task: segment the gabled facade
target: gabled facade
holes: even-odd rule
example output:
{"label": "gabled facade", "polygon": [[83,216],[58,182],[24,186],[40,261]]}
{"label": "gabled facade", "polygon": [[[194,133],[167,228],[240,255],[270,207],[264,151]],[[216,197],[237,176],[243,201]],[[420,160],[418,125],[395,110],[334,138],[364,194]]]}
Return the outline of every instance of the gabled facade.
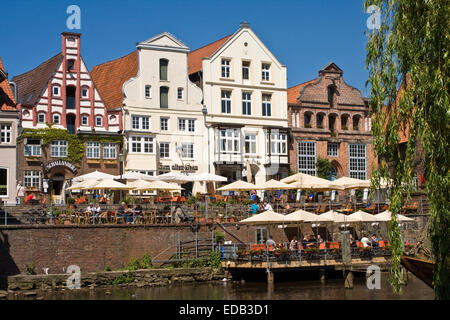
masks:
{"label": "gabled facade", "polygon": [[321,69],[317,78],[295,86],[288,89],[289,125],[292,131],[293,141],[290,152],[290,162],[292,171],[315,175],[317,174],[317,161],[319,157],[330,161],[333,168],[331,174],[335,178],[346,176],[362,179],[369,179],[372,169],[372,164],[376,162],[372,147],[371,122],[367,100],[363,98],[359,90],[345,83],[343,76],[343,72],[336,64],[331,62]]}
{"label": "gabled facade", "polygon": [[[17,87],[18,103],[17,107],[20,113],[21,126],[24,130],[24,138],[19,140],[19,179],[30,192],[38,192],[51,193],[57,201],[64,193],[66,182],[77,175],[99,170],[115,174],[119,174],[118,154],[120,153],[121,115],[121,109],[108,109],[102,99],[81,57],[81,35],[76,33],[62,33],[62,52],[43,63],[34,69],[21,75],[16,76],[12,79]],[[59,129],[78,138],[82,146],[77,149],[83,156],[77,155],[71,138],[53,140],[45,145],[47,131],[50,127],[54,129]]]}
{"label": "gabled facade", "polygon": [[189,53],[189,71],[191,80],[199,84],[203,90],[203,103],[205,107],[208,145],[207,158],[210,172],[228,177],[228,182],[240,179],[247,179],[258,184],[272,178],[283,178],[289,174],[288,155],[288,133],[286,85],[286,67],[279,62],[246,23],[242,23],[236,33]]}
{"label": "gabled facade", "polygon": [[18,130],[19,116],[15,106],[16,105],[15,98],[8,79],[8,75],[3,65],[2,59],[0,57],[0,154],[0,201],[6,202],[7,205],[16,205],[16,183],[17,162],[16,155],[16,145]]}

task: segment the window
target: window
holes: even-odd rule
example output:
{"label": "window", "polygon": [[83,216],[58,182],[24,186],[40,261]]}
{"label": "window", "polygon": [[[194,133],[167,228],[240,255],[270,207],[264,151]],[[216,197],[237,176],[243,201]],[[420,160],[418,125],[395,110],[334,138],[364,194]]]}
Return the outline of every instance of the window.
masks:
{"label": "window", "polygon": [[75,99],[76,94],[76,90],[75,86],[67,86],[66,91],[66,108],[69,109],[75,109],[76,101],[76,97]]}
{"label": "window", "polygon": [[193,119],[185,119],[179,118],[178,121],[178,130],[181,131],[186,131],[186,127],[188,132],[194,132],[195,130],[195,120]]}
{"label": "window", "polygon": [[163,131],[168,131],[168,120],[170,119],[163,117],[161,117],[160,120],[160,130]]}
{"label": "window", "polygon": [[298,172],[309,174],[315,176],[316,174],[316,142],[298,142],[297,146],[298,154]]}
{"label": "window", "polygon": [[64,140],[55,140],[51,142],[51,157],[67,157],[67,154],[68,142]]}
{"label": "window", "polygon": [[245,115],[251,115],[251,93],[242,92],[242,114]]}
{"label": "window", "polygon": [[102,116],[96,116],[95,121],[95,126],[100,127],[102,126]]}
{"label": "window", "polygon": [[359,129],[359,121],[360,123],[359,119],[360,120],[359,116],[354,116],[353,119],[353,130],[358,131]]}
{"label": "window", "polygon": [[248,154],[256,154],[256,134],[252,133],[246,133],[245,136],[245,153]]}
{"label": "window", "polygon": [[168,108],[168,94],[169,88],[167,87],[160,87],[160,108]]}
{"label": "window", "polygon": [[38,139],[26,139],[26,143],[24,145],[24,156],[28,157],[32,156],[39,157],[41,156],[41,141]]}
{"label": "window", "polygon": [[250,66],[250,62],[248,61],[243,61],[242,64],[242,79],[245,80],[249,80]]}
{"label": "window", "polygon": [[269,81],[270,79],[270,64],[264,63],[262,65],[262,80],[265,81]]}
{"label": "window", "polygon": [[72,71],[74,69],[75,61],[74,59],[68,59],[67,62],[67,70]]}
{"label": "window", "polygon": [[160,153],[159,151],[160,158],[166,159],[170,157],[169,148],[170,148],[170,144],[166,142],[161,142],[160,145]]}
{"label": "window", "polygon": [[89,121],[89,117],[87,115],[83,115],[81,118],[81,125],[86,126],[87,126]]}
{"label": "window", "polygon": [[168,81],[168,65],[169,61],[166,59],[160,59],[160,80],[166,81],[167,79]]}
{"label": "window", "polygon": [[271,116],[271,95],[269,94],[263,94],[262,97],[262,115],[265,116]]}
{"label": "window", "polygon": [[99,142],[95,142],[87,141],[86,144],[86,157],[89,159],[100,159],[100,144]]}
{"label": "window", "polygon": [[40,188],[41,184],[41,173],[40,171],[30,170],[32,171],[26,170],[24,172],[24,185],[25,187]]}
{"label": "window", "polygon": [[331,143],[329,142],[327,146],[327,153],[329,157],[338,157],[339,144],[337,143]]}
{"label": "window", "polygon": [[45,123],[45,113],[39,113],[38,116],[38,123]]}
{"label": "window", "polygon": [[60,95],[59,86],[55,85],[53,87],[53,96],[58,96]]}
{"label": "window", "polygon": [[183,88],[178,88],[177,93],[177,99],[179,100],[183,100]]}
{"label": "window", "polygon": [[230,78],[230,62],[232,62],[228,59],[222,59],[222,65],[221,69],[222,71],[222,77],[225,78]]}
{"label": "window", "polygon": [[145,88],[145,98],[149,99],[150,97],[151,99],[151,87],[150,85],[146,85]]}
{"label": "window", "polygon": [[328,101],[330,105],[333,105],[333,99],[334,91],[334,87],[331,85],[327,87]]}
{"label": "window", "polygon": [[231,91],[222,91],[221,95],[222,99],[222,113],[226,113],[230,114],[231,112]]}
{"label": "window", "polygon": [[145,153],[154,154],[154,138],[152,137],[141,137],[132,136],[130,139],[131,149],[131,153]]}
{"label": "window", "polygon": [[184,159],[193,159],[194,157],[193,147],[193,143],[182,143],[181,154],[181,158]]}
{"label": "window", "polygon": [[366,145],[362,144],[349,144],[349,169],[350,177],[365,180],[366,178]]}
{"label": "window", "polygon": [[103,146],[103,158],[106,159],[116,159],[116,144],[114,143],[104,143]]}
{"label": "window", "polygon": [[11,143],[11,125],[9,124],[0,124],[0,128],[1,136],[0,144],[9,143]]}
{"label": "window", "polygon": [[286,155],[287,153],[287,134],[285,133],[271,133],[270,139],[271,147],[271,154],[274,155]]}
{"label": "window", "polygon": [[60,124],[60,115],[58,114],[54,114],[53,117],[53,123],[56,124]]}
{"label": "window", "polygon": [[239,129],[228,129],[224,130],[220,130],[220,151],[224,153],[236,153],[240,152],[240,136]]}
{"label": "window", "polygon": [[347,115],[343,115],[341,118],[341,130],[348,130],[348,117]]}
{"label": "window", "polygon": [[150,117],[148,116],[140,116],[132,115],[132,129],[135,130],[146,130],[146,131],[150,130]]}
{"label": "window", "polygon": [[318,114],[317,113],[316,120],[316,127],[319,129],[323,129],[323,126],[324,114],[322,113]]}
{"label": "window", "polygon": [[310,128],[312,127],[311,122],[311,118],[312,114],[308,112],[307,111],[304,115],[304,128]]}
{"label": "window", "polygon": [[8,169],[4,168],[0,168],[0,196],[7,196],[8,194]]}
{"label": "window", "polygon": [[269,235],[268,231],[266,227],[257,227],[259,228],[255,228],[255,243],[261,244],[265,244],[265,243],[268,239],[268,235]]}
{"label": "window", "polygon": [[83,99],[84,98],[88,98],[89,90],[89,88],[87,87],[83,87],[81,91]]}

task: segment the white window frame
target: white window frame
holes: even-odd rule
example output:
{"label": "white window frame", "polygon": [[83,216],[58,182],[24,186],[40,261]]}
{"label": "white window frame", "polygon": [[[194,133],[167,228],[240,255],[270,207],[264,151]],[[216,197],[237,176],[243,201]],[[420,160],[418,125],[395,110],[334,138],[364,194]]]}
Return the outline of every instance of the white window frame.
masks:
{"label": "white window frame", "polygon": [[283,132],[278,132],[276,133],[271,133],[270,141],[271,145],[270,144],[271,155],[287,155],[288,151],[287,142],[287,134]]}
{"label": "white window frame", "polygon": [[[262,75],[261,73],[262,79],[261,77],[262,81],[268,82],[270,81],[270,77],[271,65],[270,63],[264,63],[264,61],[261,65]],[[264,67],[267,66],[268,66],[268,69]]]}
{"label": "white window frame", "polygon": [[221,61],[221,77],[224,78],[231,78],[231,59],[227,58],[222,58]]}
{"label": "white window frame", "polygon": [[25,170],[24,173],[24,177],[23,179],[24,187],[29,187],[33,188],[36,187],[40,189],[41,187],[41,171],[33,170]]}
{"label": "white window frame", "polygon": [[270,94],[262,94],[262,116],[272,117],[271,116],[271,105],[272,95]]}
{"label": "white window frame", "polygon": [[250,92],[242,92],[242,115],[251,115],[252,101],[252,93]]}
{"label": "white window frame", "polygon": [[152,98],[152,94],[151,85],[145,85],[144,90],[144,94],[146,99],[150,99]]}
{"label": "white window frame", "polygon": [[[24,144],[24,156],[27,157],[41,157],[41,142],[39,139],[29,139],[27,138]],[[35,140],[39,141],[39,144],[29,144],[29,141],[31,140]]]}
{"label": "white window frame", "polygon": [[327,153],[328,157],[339,157],[339,145],[338,143],[328,142],[327,147]]}
{"label": "white window frame", "polygon": [[365,144],[348,144],[348,156],[349,176],[352,178],[366,180],[367,174],[367,161],[366,157],[367,147]]}
{"label": "white window frame", "polygon": [[[160,131],[168,131],[169,129],[169,118],[167,117],[160,117]],[[165,122],[165,127],[163,126],[163,122]],[[166,121],[163,121],[164,120]]]}
{"label": "white window frame", "polygon": [[151,129],[151,118],[150,116],[132,115],[131,118],[132,130],[146,131],[150,131]]}
{"label": "white window frame", "polygon": [[[37,115],[37,123],[45,123],[45,116],[46,116],[45,112],[39,112]],[[39,121],[39,117],[42,116],[43,116],[43,121]]]}
{"label": "white window frame", "polygon": [[[130,136],[129,139],[128,144],[129,142],[129,148],[128,152],[130,153],[137,154],[155,154],[155,137],[151,136]],[[134,152],[133,147],[135,147],[135,151]],[[151,151],[145,151],[147,150],[145,149],[149,150]]]}
{"label": "white window frame", "polygon": [[[246,133],[245,134],[245,153],[250,155],[254,155],[257,154],[257,135],[256,133],[252,133],[248,132]],[[248,145],[248,149],[247,147]]]}
{"label": "white window frame", "polygon": [[68,147],[68,141],[64,140],[53,140],[51,143],[51,145],[50,150],[51,148],[50,156],[54,158],[65,158],[67,157]]}
{"label": "white window frame", "polygon": [[100,142],[96,141],[86,141],[86,158],[89,159],[100,159]]}
{"label": "white window frame", "polygon": [[181,132],[195,132],[195,119],[183,118],[178,118],[178,131]]}
{"label": "white window frame", "polygon": [[181,143],[181,159],[194,159],[194,143]]}
{"label": "white window frame", "polygon": [[316,165],[317,159],[317,146],[315,142],[305,141],[297,141],[297,171],[299,172],[316,176],[317,169]]}
{"label": "white window frame", "polygon": [[[249,61],[242,61],[242,80],[250,80],[250,70],[251,62]],[[248,70],[247,71],[248,78],[244,78],[244,69]],[[247,66],[244,64],[248,64]]]}
{"label": "white window frame", "polygon": [[[103,125],[103,116],[96,116],[95,119],[95,126],[98,127],[102,127]],[[99,121],[100,119],[100,123],[99,125]]]}
{"label": "white window frame", "polygon": [[[88,98],[89,96],[89,87],[87,86],[82,86],[81,91],[81,97],[84,98]],[[86,90],[86,95],[82,94],[84,93],[84,90]]]}
{"label": "white window frame", "polygon": [[[81,118],[81,125],[84,126],[89,126],[89,116],[87,115],[82,115]],[[83,120],[86,119],[86,123],[83,123]]]}
{"label": "white window frame", "polygon": [[103,144],[103,159],[117,159],[117,144],[115,143],[109,143],[107,142]]}
{"label": "white window frame", "polygon": [[[160,159],[169,159],[170,157],[170,142],[160,142],[159,145],[159,155]],[[163,147],[164,145],[164,149]]]}
{"label": "white window frame", "polygon": [[12,138],[12,124],[10,123],[0,123],[0,144],[11,144]]}
{"label": "white window frame", "polygon": [[[55,124],[60,124],[61,122],[61,118],[60,114],[53,114],[52,118],[52,122]],[[57,117],[58,121],[55,121],[56,118],[54,117]]]}
{"label": "white window frame", "polygon": [[[52,88],[52,96],[59,97],[60,95],[60,86],[58,85],[53,85]],[[55,89],[57,89],[57,93],[55,93]]]}
{"label": "white window frame", "polygon": [[184,89],[181,87],[180,86],[177,90],[177,100],[183,100],[184,98]]}
{"label": "white window frame", "polygon": [[[231,90],[221,90],[221,113],[226,114],[231,114],[232,104],[231,102],[232,92]],[[226,95],[230,94],[229,95],[229,96]],[[225,107],[224,105],[225,103]]]}
{"label": "white window frame", "polygon": [[240,133],[240,129],[221,129],[223,130],[219,130],[219,147],[220,153],[230,153],[235,154],[240,153],[240,142],[241,138]]}

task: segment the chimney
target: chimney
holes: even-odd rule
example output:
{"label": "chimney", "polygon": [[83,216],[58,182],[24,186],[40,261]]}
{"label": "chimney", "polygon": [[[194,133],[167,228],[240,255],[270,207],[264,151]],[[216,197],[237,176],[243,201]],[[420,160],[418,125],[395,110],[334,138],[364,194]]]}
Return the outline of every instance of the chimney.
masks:
{"label": "chimney", "polygon": [[241,30],[243,28],[250,28],[250,24],[247,22],[241,22],[240,25]]}

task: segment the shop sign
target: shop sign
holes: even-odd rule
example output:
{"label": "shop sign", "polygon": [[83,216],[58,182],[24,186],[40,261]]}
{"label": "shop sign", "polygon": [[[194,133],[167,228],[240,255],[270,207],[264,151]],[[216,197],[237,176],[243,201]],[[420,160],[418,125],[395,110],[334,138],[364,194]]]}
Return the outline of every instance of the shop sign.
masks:
{"label": "shop sign", "polygon": [[160,164],[159,166],[159,170],[162,171],[176,171],[189,172],[198,171],[198,166],[193,165],[189,164],[181,165],[175,164],[171,166],[169,165],[164,165]]}
{"label": "shop sign", "polygon": [[62,160],[59,160],[48,163],[45,167],[46,171],[49,172],[53,169],[53,168],[62,166],[66,167],[72,171],[74,173],[76,173],[77,169],[76,166],[71,163],[67,161]]}

